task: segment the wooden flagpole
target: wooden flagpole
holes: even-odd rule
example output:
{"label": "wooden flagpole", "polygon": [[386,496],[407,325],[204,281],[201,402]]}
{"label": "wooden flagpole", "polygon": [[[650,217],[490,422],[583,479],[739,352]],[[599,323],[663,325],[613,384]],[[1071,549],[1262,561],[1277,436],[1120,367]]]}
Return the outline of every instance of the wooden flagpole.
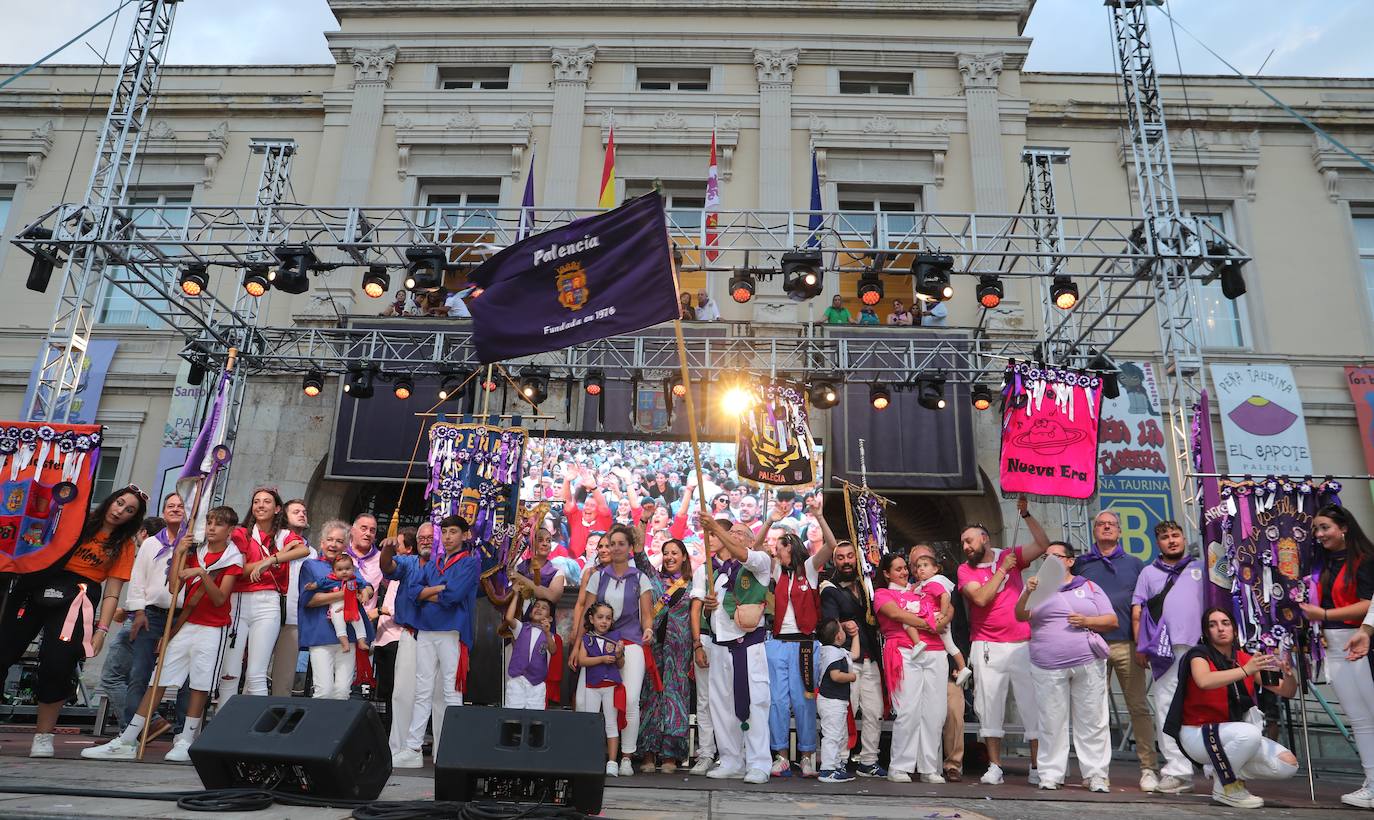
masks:
{"label": "wooden flagpole", "polygon": [[[171,596],[162,636],[159,643],[158,654],[154,675],[146,692],[158,688],[176,615],[178,595],[184,594],[184,587],[179,576],[184,567],[185,553],[179,555],[174,545],[174,555],[170,568],[168,579],[169,589],[173,576],[177,579],[177,595]],[[207,487],[213,481],[219,465],[212,462],[210,470],[200,478],[197,484],[193,502],[188,508],[189,520],[184,520],[178,536],[178,543],[188,535],[194,533],[195,519]],[[146,746],[151,719],[158,704],[150,699],[144,716],[144,722],[141,729],[136,759],[142,761]],[[238,357],[238,349],[230,347],[225,367],[225,373],[232,374]]]}
{"label": "wooden flagpole", "polygon": [[[704,513],[708,512],[708,502],[706,496],[692,389],[687,359],[684,335],[679,310],[679,316],[673,322],[679,360],[680,374],[685,390],[684,400],[688,418],[688,429],[697,484],[696,494],[700,511]],[[674,289],[675,302],[680,289],[677,269],[673,253],[673,242],[670,234],[666,237],[669,247],[668,255]],[[708,590],[714,589],[714,575],[709,548],[705,557],[706,585]]]}

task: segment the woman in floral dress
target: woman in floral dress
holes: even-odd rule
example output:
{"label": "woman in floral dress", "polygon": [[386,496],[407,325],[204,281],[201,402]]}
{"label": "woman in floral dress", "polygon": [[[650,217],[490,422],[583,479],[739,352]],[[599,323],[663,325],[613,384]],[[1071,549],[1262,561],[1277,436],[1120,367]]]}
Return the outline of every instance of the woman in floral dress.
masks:
{"label": "woman in floral dress", "polygon": [[662,571],[646,573],[652,580],[655,594],[655,610],[653,656],[663,684],[661,692],[652,686],[645,686],[642,693],[640,746],[643,753],[642,772],[676,772],[678,762],[688,758],[689,705],[691,698],[691,658],[692,642],[689,621],[690,607],[690,567],[685,546],[680,539],[671,539],[662,544]]}

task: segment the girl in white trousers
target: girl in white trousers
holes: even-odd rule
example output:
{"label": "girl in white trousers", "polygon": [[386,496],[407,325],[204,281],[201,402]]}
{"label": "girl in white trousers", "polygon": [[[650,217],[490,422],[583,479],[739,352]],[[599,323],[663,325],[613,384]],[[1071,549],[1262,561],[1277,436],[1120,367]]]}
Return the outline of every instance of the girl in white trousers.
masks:
{"label": "girl in white trousers", "polygon": [[[243,693],[251,695],[268,695],[267,675],[281,626],[282,610],[282,595],[274,590],[259,590],[235,593],[229,643],[224,656],[222,674],[218,689],[220,707],[237,692],[241,675],[243,679]],[[247,657],[247,669],[244,673],[245,653]]]}

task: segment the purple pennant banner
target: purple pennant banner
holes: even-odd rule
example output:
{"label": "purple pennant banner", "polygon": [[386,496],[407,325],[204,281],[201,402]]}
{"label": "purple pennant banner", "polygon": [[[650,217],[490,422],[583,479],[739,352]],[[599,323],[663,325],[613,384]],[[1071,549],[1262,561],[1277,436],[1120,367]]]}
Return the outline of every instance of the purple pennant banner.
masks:
{"label": "purple pennant banner", "polygon": [[481,292],[468,303],[474,324],[474,343],[479,360],[485,363],[556,350],[587,341],[628,333],[679,317],[679,312],[662,198],[655,192],[635,199],[610,212],[589,217],[515,243],[488,260],[468,278]]}

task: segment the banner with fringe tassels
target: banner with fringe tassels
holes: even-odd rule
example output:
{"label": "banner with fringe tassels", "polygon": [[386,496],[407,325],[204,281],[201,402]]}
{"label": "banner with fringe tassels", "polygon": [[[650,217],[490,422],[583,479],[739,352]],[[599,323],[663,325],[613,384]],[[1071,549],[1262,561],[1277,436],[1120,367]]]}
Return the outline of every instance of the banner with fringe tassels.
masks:
{"label": "banner with fringe tassels", "polygon": [[1001,491],[1008,496],[1024,494],[1044,498],[1090,499],[1095,495],[1097,483],[1097,460],[1102,382],[1098,375],[1090,372],[1012,362],[1006,370],[1003,391],[1000,479]]}

